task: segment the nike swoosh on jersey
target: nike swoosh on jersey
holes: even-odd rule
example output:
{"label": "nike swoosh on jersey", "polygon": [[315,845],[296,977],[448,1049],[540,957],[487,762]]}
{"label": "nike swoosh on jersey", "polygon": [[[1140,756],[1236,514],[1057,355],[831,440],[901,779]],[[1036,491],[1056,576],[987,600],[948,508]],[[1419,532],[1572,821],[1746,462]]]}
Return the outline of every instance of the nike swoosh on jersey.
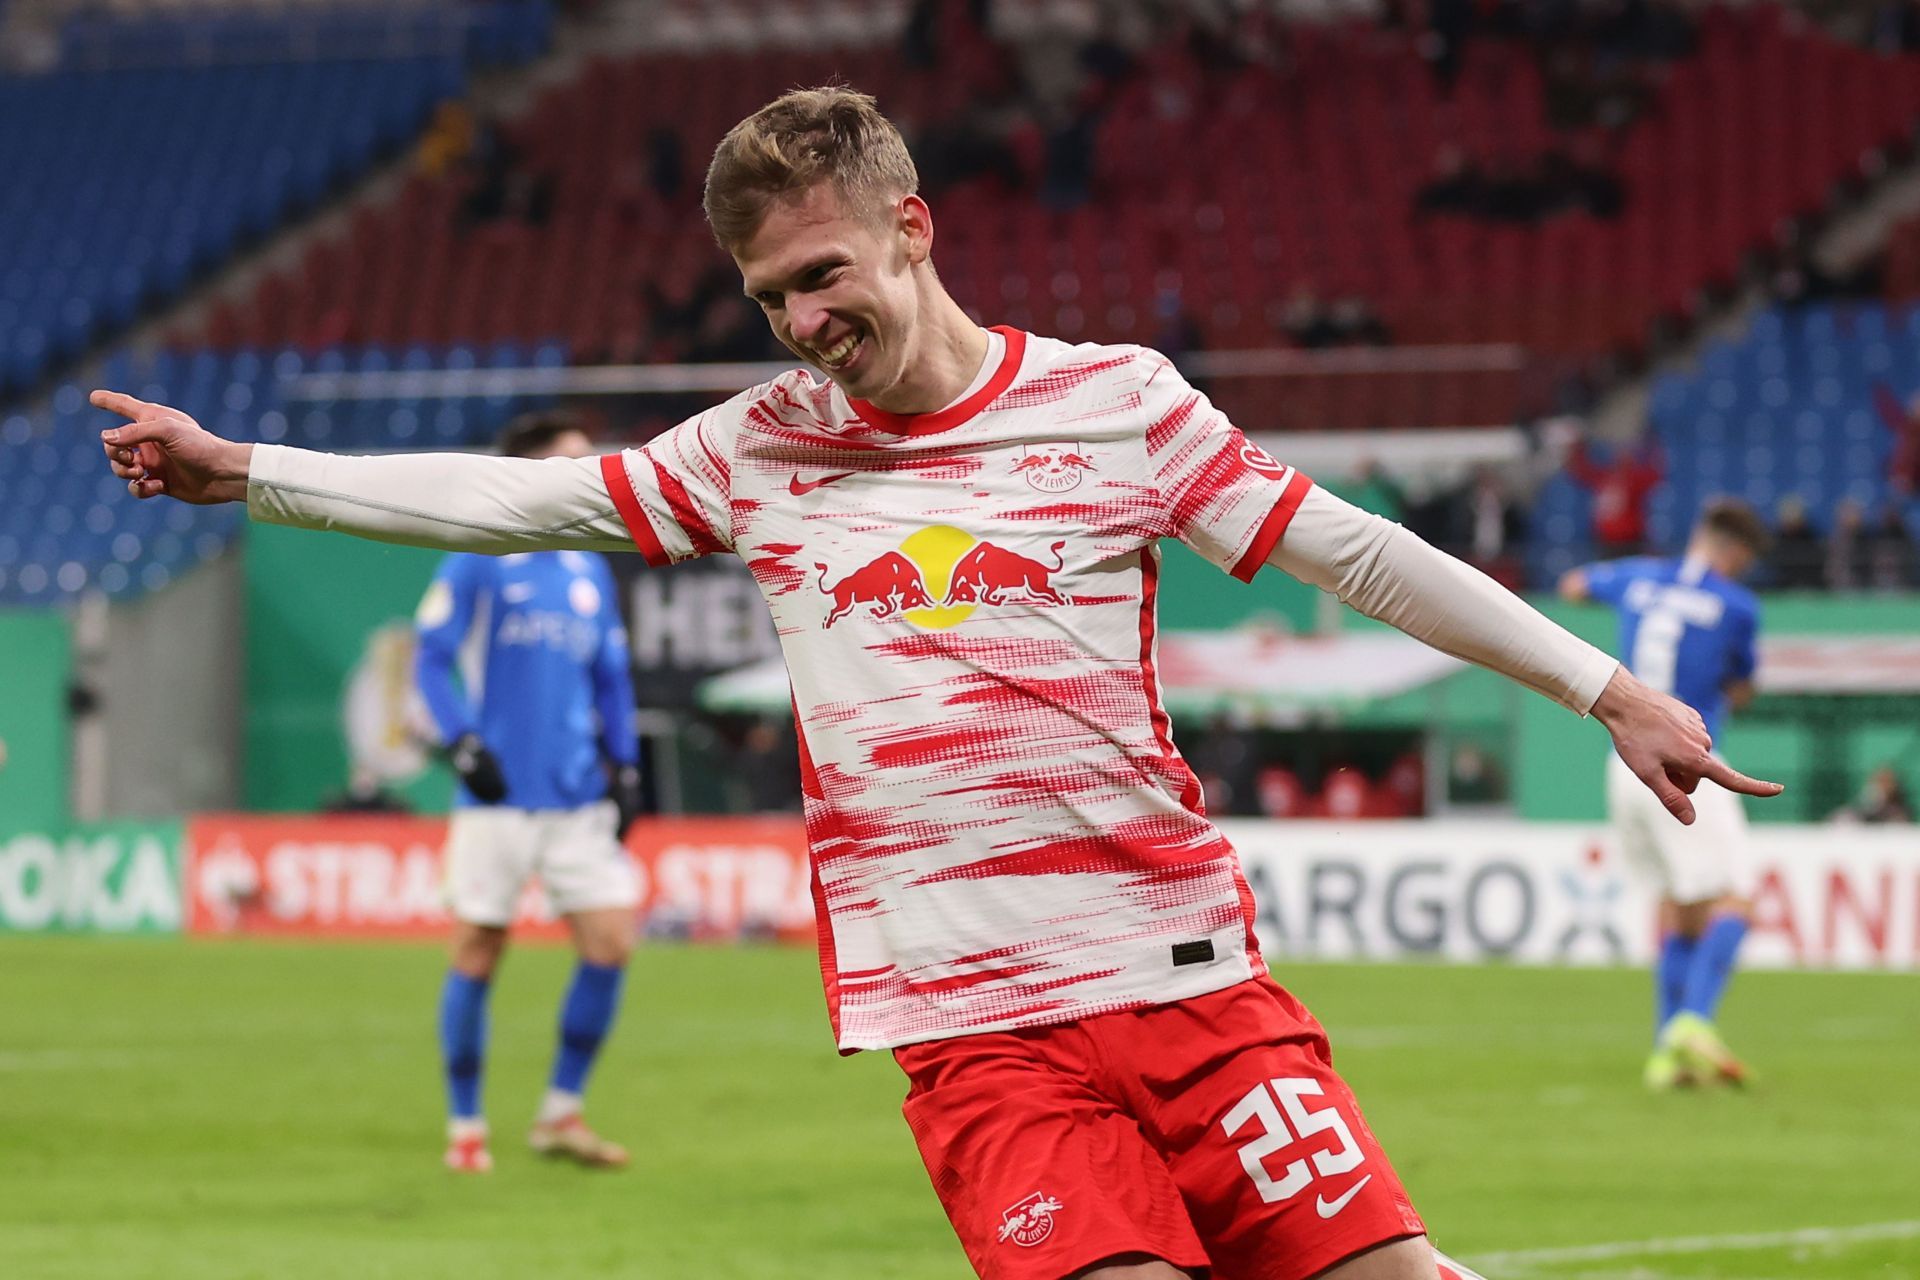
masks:
{"label": "nike swoosh on jersey", "polygon": [[789,491],[795,496],[803,496],[819,488],[849,477],[856,473],[848,472],[827,475],[810,482],[802,481],[797,472],[790,478]]}
{"label": "nike swoosh on jersey", "polygon": [[1373,1174],[1367,1174],[1336,1199],[1330,1202],[1322,1195],[1316,1195],[1316,1209],[1321,1219],[1330,1219],[1343,1210],[1366,1184],[1371,1181]]}

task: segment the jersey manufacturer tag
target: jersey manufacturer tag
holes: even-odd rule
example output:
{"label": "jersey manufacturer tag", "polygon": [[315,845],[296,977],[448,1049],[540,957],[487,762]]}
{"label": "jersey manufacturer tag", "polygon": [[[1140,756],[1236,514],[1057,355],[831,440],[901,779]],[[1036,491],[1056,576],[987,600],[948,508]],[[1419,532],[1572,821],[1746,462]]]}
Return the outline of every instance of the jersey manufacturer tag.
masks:
{"label": "jersey manufacturer tag", "polygon": [[1212,940],[1199,940],[1174,944],[1171,948],[1172,962],[1175,967],[1212,961],[1216,957]]}

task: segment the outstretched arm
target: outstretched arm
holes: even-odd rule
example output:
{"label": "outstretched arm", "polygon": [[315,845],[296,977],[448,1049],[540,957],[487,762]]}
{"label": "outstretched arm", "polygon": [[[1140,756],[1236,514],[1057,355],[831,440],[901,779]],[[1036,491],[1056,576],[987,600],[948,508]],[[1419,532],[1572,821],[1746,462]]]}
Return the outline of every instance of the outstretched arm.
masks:
{"label": "outstretched arm", "polygon": [[137,498],[170,496],[196,505],[246,500],[251,518],[267,522],[346,532],[376,540],[455,550],[502,553],[552,548],[633,549],[633,543],[609,493],[598,459],[522,459],[443,454],[350,457],[277,446],[234,443],[212,435],[182,412],[115,392],[95,391],[92,403],[132,419],[101,434],[110,465]]}
{"label": "outstretched arm", "polygon": [[1698,714],[1683,704],[1648,688],[1608,655],[1565,631],[1484,574],[1434,548],[1400,526],[1366,513],[1317,488],[1310,490],[1267,563],[1333,593],[1360,612],[1386,622],[1443,651],[1503,674],[1606,726],[1622,759],[1682,823],[1692,823],[1694,812],[1689,796],[1704,776],[1734,791],[1763,796],[1779,794],[1781,785],[1748,778],[1710,755],[1711,741]]}

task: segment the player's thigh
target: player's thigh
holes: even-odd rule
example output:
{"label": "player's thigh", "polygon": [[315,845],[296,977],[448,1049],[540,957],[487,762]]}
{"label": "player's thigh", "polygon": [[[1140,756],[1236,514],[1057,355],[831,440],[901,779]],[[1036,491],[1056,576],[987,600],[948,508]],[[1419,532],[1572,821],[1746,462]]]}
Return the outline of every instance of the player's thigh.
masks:
{"label": "player's thigh", "polygon": [[1663,896],[1671,896],[1671,868],[1660,839],[1662,822],[1679,825],[1658,799],[1617,756],[1610,756],[1607,765],[1606,785],[1609,819],[1623,859],[1629,870],[1646,885]]}
{"label": "player's thigh", "polygon": [[444,866],[445,894],[450,913],[458,920],[470,924],[504,928],[511,924],[519,895],[533,866],[537,852],[537,835],[527,811],[501,807],[468,807],[455,810],[449,821]]}
{"label": "player's thigh", "polygon": [[1294,998],[1268,979],[1255,979],[1218,992],[1135,1014],[1127,1043],[1112,1050],[1142,1091],[1133,1108],[1170,1166],[1213,1265],[1213,1280],[1306,1280],[1395,1240],[1424,1235],[1424,1226],[1346,1083],[1335,1073],[1321,1027]]}
{"label": "player's thigh", "polygon": [[1075,1059],[1069,1047],[1079,1033],[1069,1027],[967,1036],[904,1047],[895,1053],[910,1083],[903,1109],[938,1197],[977,1274],[995,1280],[1060,1280],[1111,1265],[1134,1266],[1153,1258],[1191,1273],[1207,1263],[1167,1165],[1141,1134],[1138,1124],[1088,1082],[1098,1068],[1089,1058]]}
{"label": "player's thigh", "polygon": [[639,901],[639,880],[631,859],[617,837],[617,807],[609,800],[570,810],[544,811],[537,815],[541,833],[538,873],[552,909],[560,914],[633,909]]}
{"label": "player's thigh", "polygon": [[1725,898],[1742,896],[1751,892],[1748,819],[1741,797],[1711,781],[1703,780],[1693,796],[1697,818],[1682,838],[1689,843],[1694,855],[1688,863],[1688,874],[1681,886],[1687,891],[1675,895],[1678,900],[1690,902],[1715,902]]}

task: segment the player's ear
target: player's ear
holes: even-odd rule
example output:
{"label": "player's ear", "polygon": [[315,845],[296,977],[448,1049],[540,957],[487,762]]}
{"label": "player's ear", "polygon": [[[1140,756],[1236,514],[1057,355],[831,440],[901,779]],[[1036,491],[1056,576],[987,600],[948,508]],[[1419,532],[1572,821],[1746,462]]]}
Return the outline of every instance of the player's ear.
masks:
{"label": "player's ear", "polygon": [[905,242],[909,263],[916,265],[930,258],[933,239],[933,224],[930,208],[918,194],[909,194],[901,199],[896,206],[896,224]]}

